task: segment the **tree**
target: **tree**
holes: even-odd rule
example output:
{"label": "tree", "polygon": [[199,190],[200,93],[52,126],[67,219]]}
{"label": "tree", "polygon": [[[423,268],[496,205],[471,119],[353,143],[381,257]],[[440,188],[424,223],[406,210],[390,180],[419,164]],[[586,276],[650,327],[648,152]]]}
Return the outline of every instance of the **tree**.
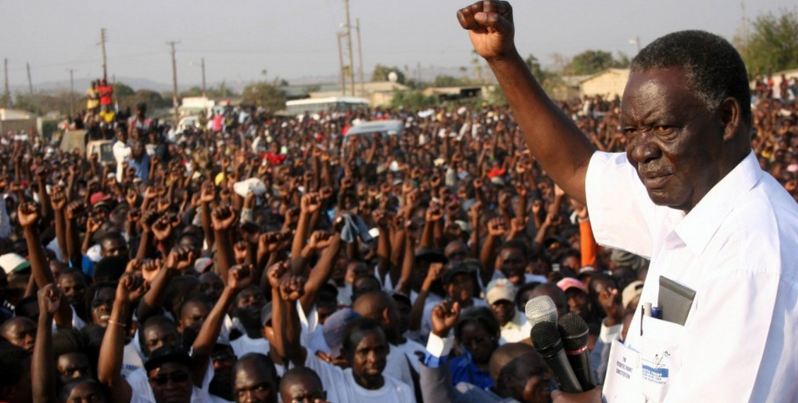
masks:
{"label": "tree", "polygon": [[159,93],[153,90],[141,89],[136,91],[132,94],[127,96],[118,97],[119,104],[121,109],[129,107],[133,110],[137,104],[142,103],[146,104],[151,111],[156,109],[172,107],[171,96],[165,98]]}
{"label": "tree", "polygon": [[394,91],[393,97],[391,101],[391,107],[397,108],[401,107],[412,110],[416,110],[429,107],[436,105],[438,101],[436,97],[424,95],[421,91],[415,90],[409,90],[405,91]]}
{"label": "tree", "polygon": [[243,103],[252,105],[262,107],[268,111],[273,112],[284,109],[286,98],[285,92],[281,89],[277,80],[270,82],[263,81],[248,85],[244,89],[242,93],[242,99]]}
{"label": "tree", "polygon": [[532,74],[538,81],[543,82],[545,78],[546,72],[543,70],[539,61],[533,54],[529,54],[527,58],[525,59],[525,63],[529,69]]}
{"label": "tree", "polygon": [[371,81],[388,81],[389,74],[392,72],[396,73],[397,77],[397,82],[401,84],[405,82],[406,77],[402,70],[397,67],[393,66],[388,66],[377,64],[374,69],[371,77]]}
{"label": "tree", "polygon": [[436,87],[449,87],[464,86],[473,85],[473,81],[466,78],[460,78],[448,75],[439,75],[435,77],[432,85]]}
{"label": "tree", "polygon": [[766,74],[788,69],[798,67],[798,13],[794,12],[782,11],[780,15],[768,14],[758,16],[752,25],[752,32],[748,38],[737,38],[736,42],[747,67],[749,73],[753,76]]}
{"label": "tree", "polygon": [[613,66],[613,55],[609,52],[598,50],[587,50],[574,56],[571,61],[566,67],[565,72],[571,75],[585,75],[594,74]]}
{"label": "tree", "polygon": [[122,97],[133,95],[135,91],[129,86],[123,83],[117,82],[117,83],[113,85],[113,88],[114,94],[117,98]]}

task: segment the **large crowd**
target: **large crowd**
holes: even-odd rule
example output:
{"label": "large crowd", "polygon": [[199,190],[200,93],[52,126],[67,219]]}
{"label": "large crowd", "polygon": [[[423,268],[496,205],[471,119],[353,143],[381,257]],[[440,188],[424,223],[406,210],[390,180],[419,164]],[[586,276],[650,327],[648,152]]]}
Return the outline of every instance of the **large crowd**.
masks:
{"label": "large crowd", "polygon": [[[67,152],[32,134],[24,141],[8,133],[0,138],[0,402],[381,402],[498,401],[547,402],[554,387],[553,375],[529,341],[530,325],[523,312],[527,301],[543,294],[555,302],[559,314],[576,313],[589,325],[591,367],[599,384],[604,377],[609,346],[614,338],[623,338],[646,276],[647,260],[631,253],[599,247],[592,238],[589,211],[560,190],[532,159],[507,107],[448,106],[421,112],[402,109],[374,109],[279,118],[256,108],[229,106],[181,132],[148,117],[146,104],[111,116],[111,104],[90,98],[88,109],[63,125],[87,130],[91,139],[113,139],[113,162],[77,151]],[[759,80],[755,88],[753,146],[761,164],[798,200],[798,83],[787,84],[775,98],[772,81]],[[600,151],[624,151],[627,139],[619,127],[619,100],[593,97],[560,104]],[[345,135],[359,121],[401,119],[405,128],[396,135]]]}

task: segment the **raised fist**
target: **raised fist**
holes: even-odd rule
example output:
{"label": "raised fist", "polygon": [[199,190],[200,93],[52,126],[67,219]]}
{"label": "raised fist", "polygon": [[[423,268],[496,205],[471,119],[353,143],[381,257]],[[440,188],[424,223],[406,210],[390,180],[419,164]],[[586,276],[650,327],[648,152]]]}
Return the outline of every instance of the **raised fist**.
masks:
{"label": "raised fist", "polygon": [[17,217],[20,226],[24,227],[28,227],[35,226],[39,219],[39,214],[38,209],[36,205],[32,203],[23,203],[19,205]]}
{"label": "raised fist", "polygon": [[179,246],[172,249],[167,257],[165,261],[165,266],[167,269],[174,270],[183,271],[189,268],[192,264],[194,260],[194,254],[190,247],[186,246]]}
{"label": "raised fist", "polygon": [[228,205],[224,205],[218,207],[214,209],[211,215],[212,223],[214,230],[219,231],[224,231],[230,229],[233,225],[236,219],[236,215],[232,207]]}
{"label": "raised fist", "polygon": [[449,332],[455,325],[459,319],[460,307],[459,303],[455,302],[444,301],[433,308],[431,315],[431,330],[436,335],[443,338],[447,337]]}

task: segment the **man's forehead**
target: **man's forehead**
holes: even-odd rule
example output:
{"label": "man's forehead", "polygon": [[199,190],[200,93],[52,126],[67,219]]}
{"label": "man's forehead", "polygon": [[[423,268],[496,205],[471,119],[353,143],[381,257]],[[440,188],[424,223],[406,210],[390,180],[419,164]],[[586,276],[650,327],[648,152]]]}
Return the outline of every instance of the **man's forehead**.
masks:
{"label": "man's forehead", "polygon": [[641,120],[656,114],[668,113],[675,108],[693,106],[698,100],[697,96],[690,86],[688,76],[684,69],[680,67],[672,67],[668,68],[654,68],[643,70],[634,70],[630,75],[621,100],[621,119],[630,119]]}

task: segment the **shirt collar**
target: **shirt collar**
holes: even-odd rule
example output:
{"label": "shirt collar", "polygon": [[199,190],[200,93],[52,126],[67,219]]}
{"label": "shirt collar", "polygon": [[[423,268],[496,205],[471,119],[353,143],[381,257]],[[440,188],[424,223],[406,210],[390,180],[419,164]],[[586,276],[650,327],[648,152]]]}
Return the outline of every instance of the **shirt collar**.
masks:
{"label": "shirt collar", "polygon": [[674,233],[696,254],[701,253],[718,229],[725,218],[733,209],[741,195],[752,189],[760,180],[762,172],[754,152],[750,152],[736,167],[711,188],[689,213],[675,226]]}

